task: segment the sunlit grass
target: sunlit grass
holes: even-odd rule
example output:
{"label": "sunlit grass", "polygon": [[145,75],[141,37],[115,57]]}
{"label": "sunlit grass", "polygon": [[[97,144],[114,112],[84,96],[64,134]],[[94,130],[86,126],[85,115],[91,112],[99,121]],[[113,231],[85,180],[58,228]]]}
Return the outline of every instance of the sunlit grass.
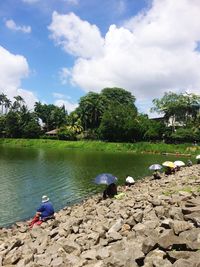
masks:
{"label": "sunlit grass", "polygon": [[189,150],[191,144],[182,144],[174,145],[176,144],[154,143],[148,142],[126,143],[116,143],[97,141],[63,141],[59,140],[39,139],[6,139],[0,138],[0,144],[8,146],[27,147],[34,147],[38,148],[42,147],[49,148],[60,148],[69,149],[71,148],[87,150],[104,151],[117,151],[137,153],[173,153],[178,155],[183,154],[188,154],[189,151],[191,155],[197,154],[199,150]]}

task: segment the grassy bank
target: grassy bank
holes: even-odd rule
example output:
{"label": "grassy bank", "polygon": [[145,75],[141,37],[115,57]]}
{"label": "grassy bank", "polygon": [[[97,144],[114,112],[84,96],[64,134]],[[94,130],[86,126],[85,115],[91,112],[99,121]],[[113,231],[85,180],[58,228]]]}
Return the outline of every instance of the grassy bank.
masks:
{"label": "grassy bank", "polygon": [[191,144],[182,144],[174,145],[176,144],[154,143],[145,142],[131,143],[110,143],[98,141],[62,141],[58,140],[36,139],[8,139],[0,138],[0,145],[7,146],[23,147],[44,148],[61,148],[66,149],[73,148],[86,150],[105,151],[120,151],[124,152],[147,153],[170,153],[189,154],[194,155],[200,153],[200,147],[196,146],[192,146]]}

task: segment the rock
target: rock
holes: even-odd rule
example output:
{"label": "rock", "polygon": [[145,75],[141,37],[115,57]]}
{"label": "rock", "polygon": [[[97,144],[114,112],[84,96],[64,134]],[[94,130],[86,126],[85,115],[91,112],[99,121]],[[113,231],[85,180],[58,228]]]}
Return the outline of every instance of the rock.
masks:
{"label": "rock", "polygon": [[157,240],[152,237],[150,237],[146,238],[143,242],[142,247],[142,252],[145,254],[149,253],[153,248],[154,250],[155,245],[157,244]]}
{"label": "rock", "polygon": [[53,259],[51,263],[51,266],[54,267],[64,267],[63,262],[64,264],[63,259],[62,257],[58,257],[58,258]]}
{"label": "rock", "polygon": [[199,214],[200,210],[200,206],[196,206],[194,207],[184,207],[183,206],[182,211],[184,215],[189,214],[194,212],[198,212]]}
{"label": "rock", "polygon": [[62,244],[61,244],[66,253],[70,253],[68,254],[72,253],[76,255],[80,255],[81,251],[81,249],[79,245],[77,243],[73,242],[66,241]]}
{"label": "rock", "polygon": [[118,232],[121,228],[123,224],[123,219],[118,219],[116,223],[113,225],[112,226],[108,231],[108,233],[114,232]]}
{"label": "rock", "polygon": [[169,223],[171,227],[174,231],[174,233],[178,235],[180,233],[193,228],[193,225],[192,224],[185,221],[174,220]]}
{"label": "rock", "polygon": [[97,253],[95,249],[91,249],[93,250],[84,251],[81,255],[82,258],[90,260],[91,259],[92,260],[96,259],[97,255]]}
{"label": "rock", "polygon": [[193,212],[189,214],[184,216],[184,219],[189,220],[190,220],[195,223],[196,226],[199,227],[200,227],[200,212]]}
{"label": "rock", "polygon": [[109,234],[109,231],[106,235],[107,240],[108,238],[108,242],[112,242],[115,241],[123,239],[122,238],[121,234],[117,233],[119,232],[111,231]]}
{"label": "rock", "polygon": [[171,266],[176,267],[200,267],[200,263],[198,262],[193,262],[190,260],[180,259],[178,260]]}
{"label": "rock", "polygon": [[[119,201],[114,199],[108,199],[100,202],[99,196],[93,196],[79,204],[65,208],[56,214],[56,220],[52,220],[27,231],[26,224],[20,222],[8,229],[0,229],[0,266],[10,267],[15,265],[19,267],[39,267],[43,266],[56,267],[102,267],[106,266],[111,267],[160,267],[183,266],[200,267],[200,195],[198,191],[199,183],[195,183],[200,175],[200,165],[184,169],[173,175],[156,181],[151,181],[147,178],[139,181],[126,192],[126,196]],[[187,186],[191,186],[193,193],[188,193],[181,189]],[[175,192],[170,196],[165,196],[162,192]],[[192,176],[197,178],[188,179]]]}

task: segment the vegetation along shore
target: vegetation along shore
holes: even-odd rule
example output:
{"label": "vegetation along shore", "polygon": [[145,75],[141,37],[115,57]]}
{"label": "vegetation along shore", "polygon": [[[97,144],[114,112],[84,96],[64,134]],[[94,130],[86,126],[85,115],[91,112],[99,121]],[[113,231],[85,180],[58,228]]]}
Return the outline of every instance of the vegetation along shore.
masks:
{"label": "vegetation along shore", "polygon": [[164,176],[159,180],[152,180],[150,176],[138,181],[125,192],[124,187],[119,187],[119,191],[124,191],[125,195],[120,199],[115,198],[103,200],[100,195],[96,195],[76,205],[64,209],[56,213],[56,219],[48,221],[39,226],[35,226],[30,230],[27,222],[19,222],[8,229],[0,228],[0,266],[38,267],[43,266],[58,267],[103,267],[108,266],[123,267],[136,267],[140,266],[149,267],[181,267],[185,266],[196,267],[200,265],[200,165],[194,165],[190,167],[184,167],[174,175]]}
{"label": "vegetation along shore", "polygon": [[152,153],[171,154],[184,156],[188,156],[197,155],[200,149],[199,146],[195,146],[191,143],[181,144],[176,144],[154,143],[148,142],[126,143],[117,143],[98,141],[66,141],[59,140],[37,139],[20,139],[4,138],[0,138],[0,145],[6,146],[21,147],[44,148],[54,148],[65,149],[70,148],[79,149],[101,151],[113,151],[111,152],[117,151],[139,153]]}

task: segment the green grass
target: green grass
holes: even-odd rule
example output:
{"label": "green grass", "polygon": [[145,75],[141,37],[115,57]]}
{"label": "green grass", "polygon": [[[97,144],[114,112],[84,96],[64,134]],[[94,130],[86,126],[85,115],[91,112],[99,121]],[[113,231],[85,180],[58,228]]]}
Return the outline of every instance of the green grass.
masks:
{"label": "green grass", "polygon": [[0,138],[0,145],[7,146],[23,147],[46,148],[54,148],[52,149],[61,148],[68,149],[72,148],[74,149],[102,151],[113,151],[111,152],[118,151],[126,152],[141,153],[168,153],[187,154],[196,155],[200,151],[198,146],[196,150],[189,149],[192,148],[191,144],[182,144],[174,145],[176,144],[154,143],[147,142],[129,143],[115,143],[96,141],[63,141],[59,140],[39,139],[18,139]]}

